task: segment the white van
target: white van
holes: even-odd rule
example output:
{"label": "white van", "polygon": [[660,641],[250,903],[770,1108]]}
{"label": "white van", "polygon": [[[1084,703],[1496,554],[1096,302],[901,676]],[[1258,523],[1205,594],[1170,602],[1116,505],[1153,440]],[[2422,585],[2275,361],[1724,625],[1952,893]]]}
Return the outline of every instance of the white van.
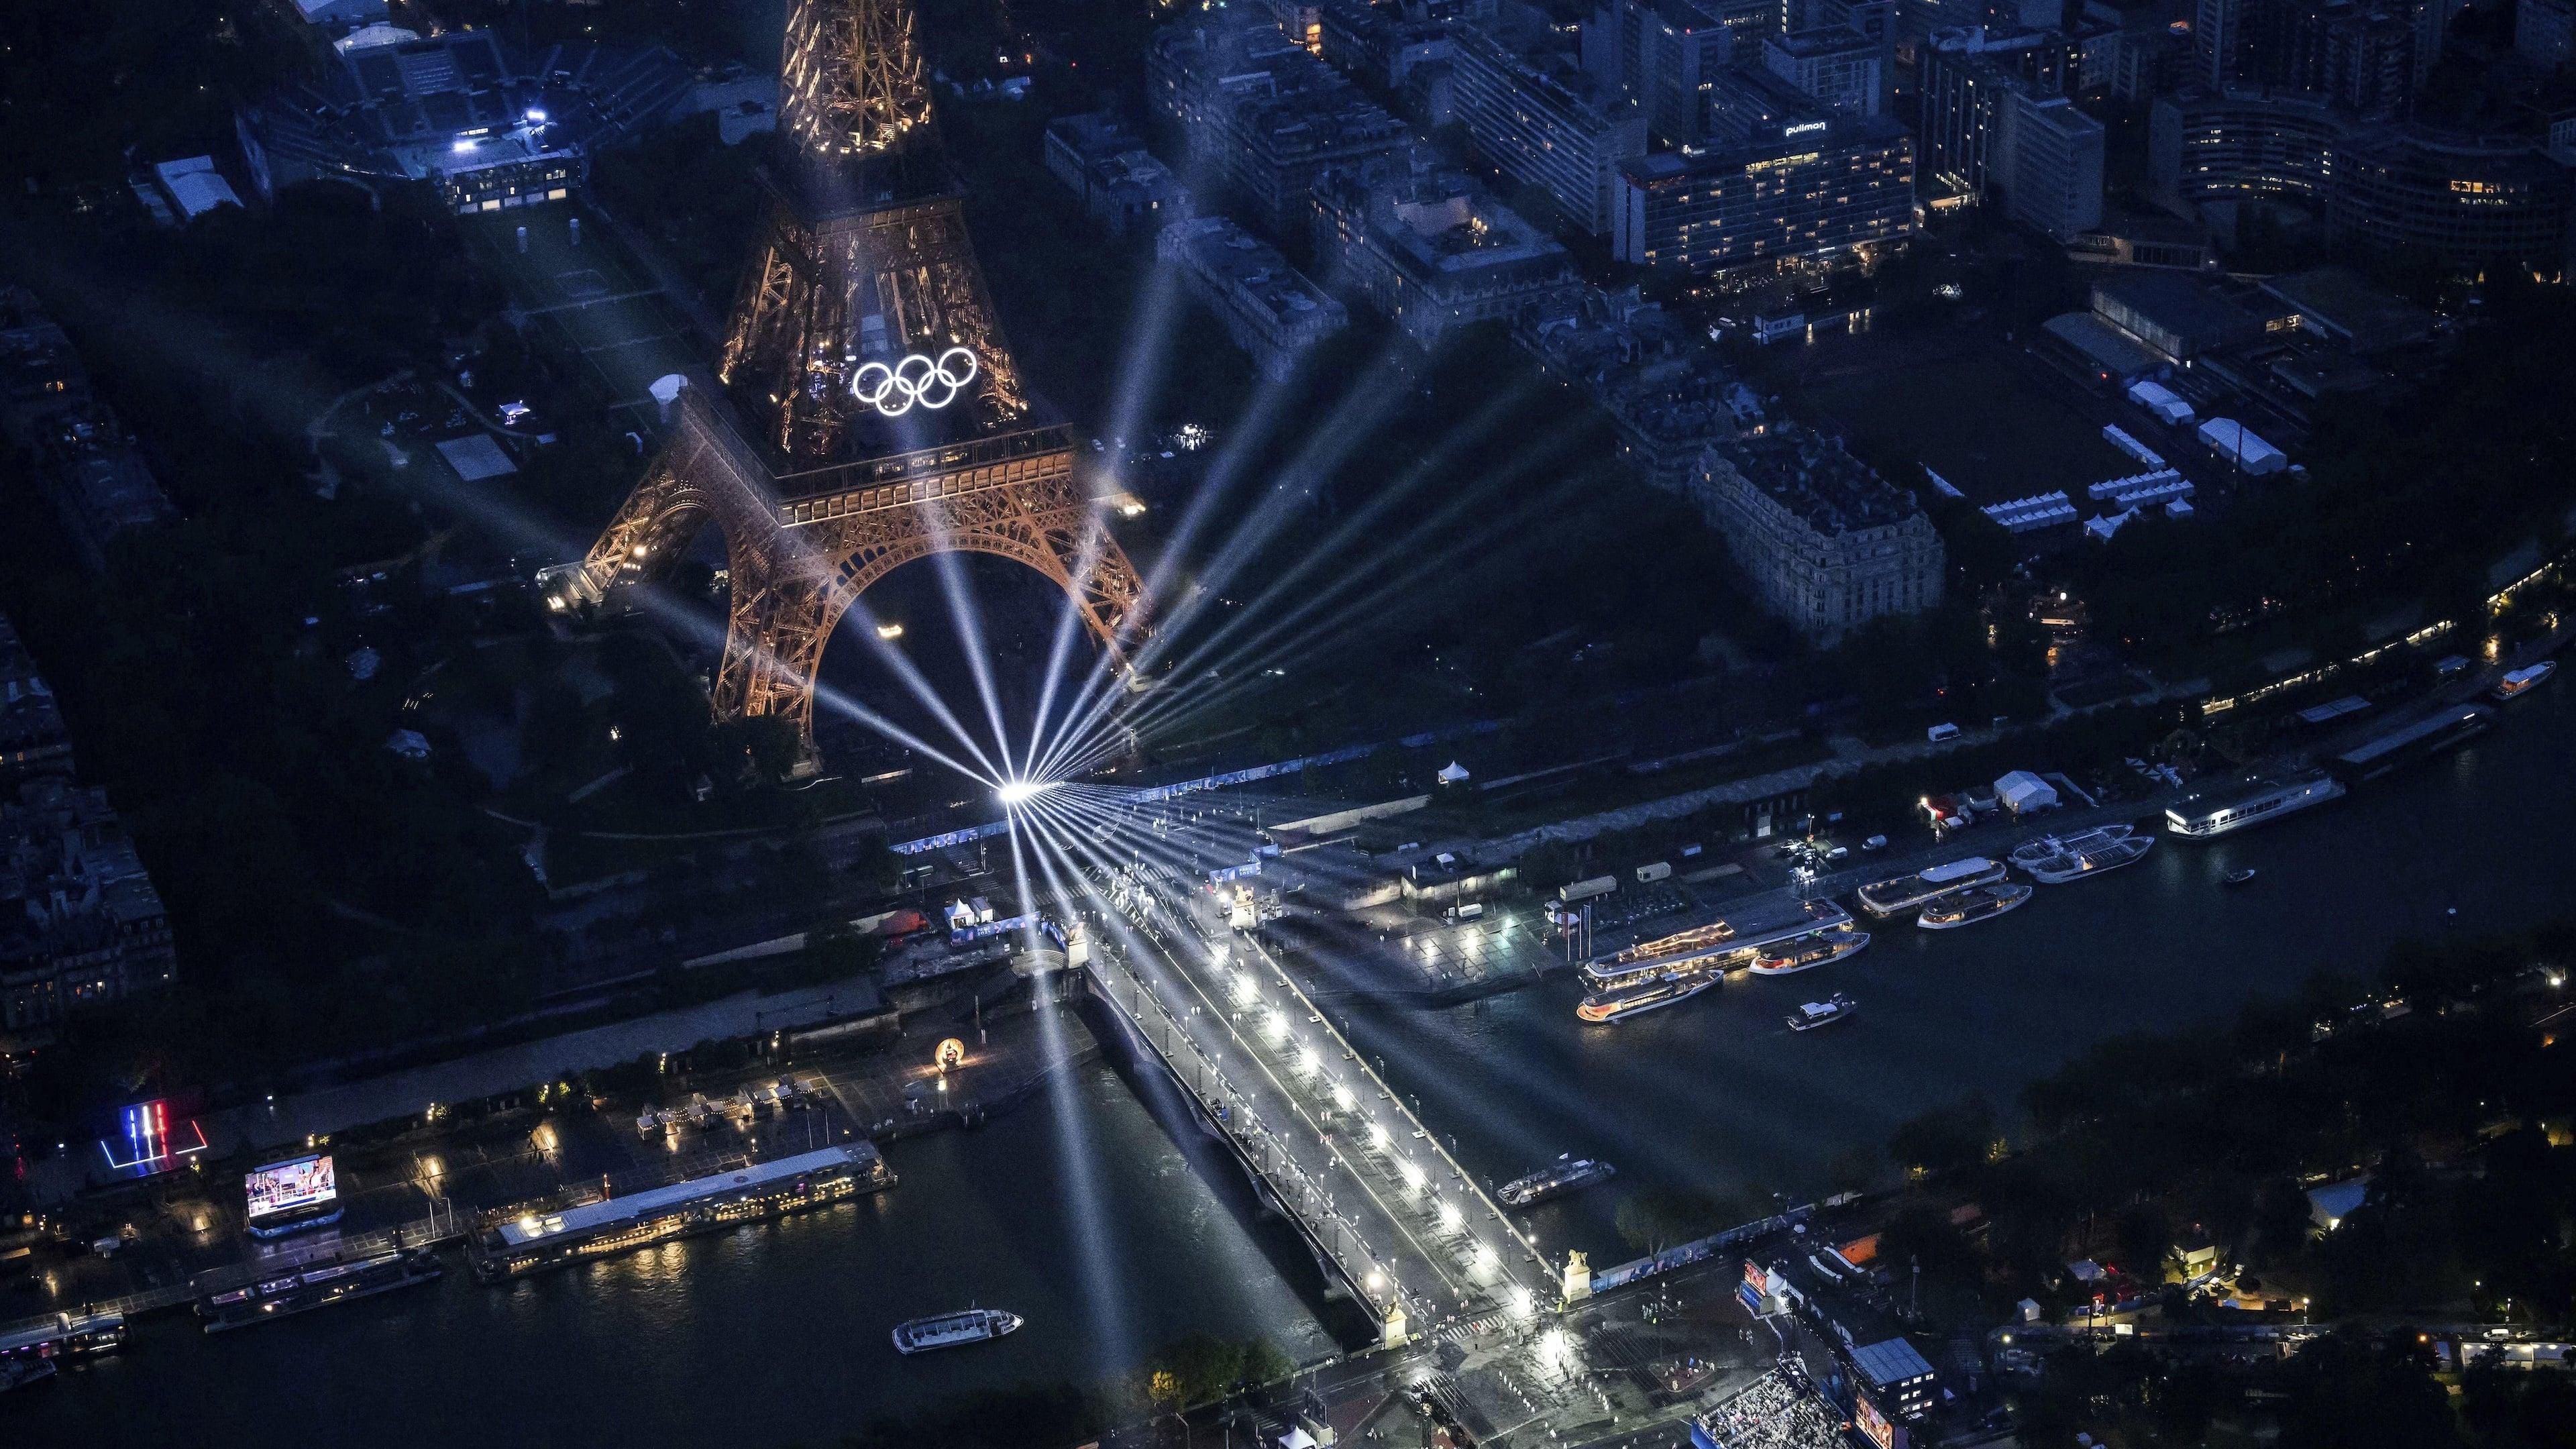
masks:
{"label": "white van", "polygon": [[1943,723],[1930,727],[1927,731],[1927,741],[1933,743],[1942,743],[1958,738],[1962,732],[1959,726],[1954,723]]}

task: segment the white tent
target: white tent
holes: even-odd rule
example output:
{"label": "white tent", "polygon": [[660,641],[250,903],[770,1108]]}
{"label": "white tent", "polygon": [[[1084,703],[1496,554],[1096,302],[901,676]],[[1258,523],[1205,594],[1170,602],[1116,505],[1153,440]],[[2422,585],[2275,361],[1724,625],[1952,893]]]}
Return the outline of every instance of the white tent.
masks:
{"label": "white tent", "polygon": [[2281,471],[2287,464],[2286,455],[2235,420],[2223,418],[2213,418],[2202,423],[2197,431],[2200,440],[2226,461],[2234,463],[2244,474],[2260,476]]}
{"label": "white tent", "polygon": [[1444,784],[1459,784],[1470,778],[1470,772],[1460,763],[1454,761],[1437,771],[1437,779]]}
{"label": "white tent", "polygon": [[1997,779],[1994,786],[1998,801],[2018,816],[2057,806],[2062,802],[2055,788],[2035,774],[2025,770],[2014,770]]}

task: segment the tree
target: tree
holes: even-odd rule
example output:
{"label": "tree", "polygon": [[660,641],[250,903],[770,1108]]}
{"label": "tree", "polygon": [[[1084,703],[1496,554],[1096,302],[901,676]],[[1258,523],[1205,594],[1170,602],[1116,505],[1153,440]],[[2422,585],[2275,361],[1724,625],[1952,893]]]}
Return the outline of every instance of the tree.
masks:
{"label": "tree", "polygon": [[2444,1388],[2434,1379],[2431,1355],[2409,1335],[2386,1337],[2346,1330],[2310,1342],[2285,1363],[2281,1376],[2280,1449],[2447,1449],[2462,1442]]}
{"label": "tree", "polygon": [[1657,1186],[1629,1193],[1615,1212],[1615,1227],[1623,1240],[1643,1252],[1657,1252],[1720,1230],[1730,1224],[1723,1220],[1734,1216],[1720,1200],[1703,1193]]}
{"label": "tree", "polygon": [[1986,1160],[1988,1149],[1995,1137],[1995,1120],[1991,1104],[1980,1091],[1956,1105],[1923,1113],[1900,1125],[1889,1137],[1888,1150],[1897,1163],[1915,1175],[1940,1175],[1962,1171]]}

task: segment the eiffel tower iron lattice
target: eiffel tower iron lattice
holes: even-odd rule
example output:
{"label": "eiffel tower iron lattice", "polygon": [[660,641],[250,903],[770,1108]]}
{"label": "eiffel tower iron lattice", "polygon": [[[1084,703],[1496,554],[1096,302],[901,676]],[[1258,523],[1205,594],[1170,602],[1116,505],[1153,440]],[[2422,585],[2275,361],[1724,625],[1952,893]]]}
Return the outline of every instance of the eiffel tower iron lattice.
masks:
{"label": "eiffel tower iron lattice", "polygon": [[548,572],[594,600],[616,584],[659,577],[712,521],[727,542],[732,614],[712,701],[720,717],[786,715],[811,747],[814,675],[833,630],[860,593],[901,564],[946,550],[990,553],[1026,564],[1064,589],[1085,625],[1117,661],[1143,619],[1143,583],[1074,473],[1072,435],[1028,396],[998,324],[965,225],[961,196],[940,149],[907,0],[794,0],[786,34],[779,136],[787,158],[710,387],[701,379],[682,389],[665,446],[579,565]]}

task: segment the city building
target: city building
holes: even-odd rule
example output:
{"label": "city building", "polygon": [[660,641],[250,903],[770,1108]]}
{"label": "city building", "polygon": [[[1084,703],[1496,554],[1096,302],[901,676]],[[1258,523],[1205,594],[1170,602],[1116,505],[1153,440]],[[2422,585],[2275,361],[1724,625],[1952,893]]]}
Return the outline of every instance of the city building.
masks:
{"label": "city building", "polygon": [[1921,63],[1921,167],[1926,175],[1977,198],[1999,193],[2008,214],[2062,242],[2071,242],[2101,222],[2106,134],[2102,125],[2068,100],[2068,91],[2080,82],[2082,60],[2059,41],[2034,31],[2008,35],[1972,28],[1936,34],[1923,48]]}
{"label": "city building", "polygon": [[2533,138],[2515,135],[2495,137],[2449,134],[2420,127],[2386,124],[2362,128],[2336,141],[2330,154],[2332,183],[2327,190],[2325,214],[2329,236],[2370,252],[2393,257],[2417,257],[2457,268],[2502,264],[2525,266],[2552,279],[2563,275],[2569,248],[2570,169],[2543,152]]}
{"label": "city building", "polygon": [[15,1033],[54,1027],[76,1011],[115,1003],[171,983],[177,966],[162,901],[101,789],[82,789],[61,776],[48,774],[21,781],[0,806],[0,1029]]}
{"label": "city building", "polygon": [[1581,284],[1566,248],[1497,201],[1467,174],[1442,165],[1426,147],[1325,176],[1315,186],[1314,254],[1319,269],[1397,325],[1418,344],[1428,349],[1456,327],[1484,320],[1509,319],[1528,306],[1561,300]]}
{"label": "city building", "polygon": [[14,448],[34,448],[44,418],[71,403],[88,399],[88,379],[72,341],[44,311],[35,294],[19,286],[0,287],[0,432]]}
{"label": "city building", "polygon": [[1581,73],[1558,57],[1528,58],[1485,29],[1461,29],[1453,76],[1456,111],[1478,158],[1515,182],[1548,195],[1562,222],[1597,237],[1611,230],[1620,166],[1645,152],[1646,124],[1643,114],[1614,95],[1596,95]]}
{"label": "city building", "polygon": [[1238,198],[1250,218],[1272,236],[1285,238],[1306,228],[1314,179],[1329,168],[1359,164],[1389,154],[1407,141],[1406,127],[1311,52],[1271,25],[1254,19],[1168,27],[1154,36],[1147,57],[1147,86],[1155,113],[1172,127],[1185,154]]}
{"label": "city building", "polygon": [[1719,71],[1777,27],[1776,9],[1739,6],[1730,11],[1695,0],[1610,0],[1598,6],[1582,31],[1584,70],[1604,94],[1614,94],[1645,114],[1650,135],[1669,144],[1685,144],[1704,134],[1705,96]]}
{"label": "city building", "polygon": [[1361,77],[1374,88],[1401,91],[1417,68],[1454,55],[1453,29],[1465,15],[1435,13],[1443,7],[1420,4],[1403,5],[1372,3],[1368,0],[1321,0],[1313,7],[1317,28],[1317,54],[1345,74]]}
{"label": "city building", "polygon": [[2104,189],[2105,127],[2064,96],[2034,94],[2025,83],[2012,89],[2001,111],[1998,164],[1989,164],[1988,181],[2001,184],[2007,214],[2061,242],[2071,242],[2100,224]]}
{"label": "city building", "polygon": [[2516,54],[2538,68],[2553,69],[2576,59],[2576,0],[2517,0],[2513,41]]}
{"label": "city building", "polygon": [[50,415],[38,440],[37,460],[38,473],[80,558],[93,573],[105,572],[109,545],[123,534],[168,520],[174,512],[134,440],[105,403],[92,401]]}
{"label": "city building", "polygon": [[[2250,341],[2266,333],[2265,319],[2236,304],[2194,277],[2170,272],[2134,272],[2101,277],[2091,288],[2091,314],[2169,363],[2187,365],[2208,351]],[[2276,315],[2291,316],[2287,309],[2276,308]]]}
{"label": "city building", "polygon": [[1515,325],[1514,338],[1552,375],[1594,401],[1613,420],[1620,458],[1650,485],[1692,500],[1706,516],[1710,503],[1698,493],[1702,457],[1710,445],[1764,426],[1764,408],[1752,390],[1723,366],[1703,337],[1632,289],[1612,294],[1588,287],[1553,306],[1528,308]]}
{"label": "city building", "polygon": [[2442,52],[2445,27],[2456,8],[2452,0],[2192,0],[2193,61],[2190,79],[2211,90],[2243,85],[2323,93],[2332,29],[2380,18],[2390,22],[2378,44],[2398,55],[2407,93],[2425,83]]}
{"label": "city building", "polygon": [[1758,436],[1742,436],[1707,450],[1702,484],[1716,526],[1727,538],[1736,565],[1764,605],[1818,644],[1831,645],[1853,628],[1874,618],[1919,612],[1939,604],[1946,560],[1940,537],[1914,500],[1849,453],[1840,440],[1793,424],[1775,423]]}
{"label": "city building", "polygon": [[1915,223],[1913,138],[1891,120],[1864,116],[1844,121],[1799,123],[1813,132],[1754,145],[1657,154],[1629,162],[1621,172],[1620,202],[1612,237],[1613,254],[1625,262],[1704,275],[1761,265],[1825,261],[1850,253],[1871,254],[1911,234]]}
{"label": "city building", "polygon": [[2040,98],[2068,94],[2075,88],[2080,62],[2059,39],[2038,31],[2003,32],[1974,26],[1941,30],[1926,39],[1919,50],[1919,165],[1926,176],[1944,178],[1971,193],[1983,194],[1999,144],[2007,100],[2019,94]]}
{"label": "city building", "polygon": [[1232,339],[1249,354],[1261,376],[1275,380],[1288,377],[1306,350],[1348,326],[1346,309],[1289,264],[1279,252],[1224,217],[1200,217],[1169,224],[1157,237],[1158,254],[1177,264],[1194,294],[1214,311]]}
{"label": "city building", "polygon": [[2251,88],[2193,89],[2156,98],[2149,111],[2148,194],[2168,208],[2189,216],[2205,204],[2275,199],[2320,201],[2326,186],[2326,157],[2346,125],[2322,97],[2301,94],[2278,95]]}
{"label": "city building", "polygon": [[1765,38],[1761,54],[1764,67],[1834,113],[1875,117],[1882,112],[1884,43],[1849,27],[1805,31]]}
{"label": "city building", "polygon": [[43,773],[69,773],[73,766],[71,744],[54,696],[22,646],[11,622],[0,616],[0,789],[11,789],[24,778]]}
{"label": "city building", "polygon": [[2194,90],[2157,99],[2148,118],[2148,194],[2183,215],[2219,216],[2231,202],[2294,202],[2322,215],[2330,239],[2383,255],[2411,255],[2456,270],[2513,262],[2554,278],[2566,264],[2571,170],[2532,135],[2460,135],[2410,123],[2365,121],[2316,96],[2235,89],[2217,92]]}
{"label": "city building", "polygon": [[2427,342],[2435,335],[2438,319],[2429,311],[2372,285],[2350,269],[2329,267],[2275,277],[2261,283],[2262,291],[2298,315],[2300,331],[2333,343],[2354,354],[2372,356]]}
{"label": "city building", "polygon": [[521,51],[494,29],[459,30],[424,39],[387,27],[373,27],[334,47],[324,65],[239,116],[238,131],[254,189],[265,198],[287,185],[324,178],[375,188],[425,181],[435,185],[457,214],[497,211],[562,199],[587,179],[590,154],[639,135],[685,107],[693,90],[690,70],[670,50],[578,42]]}
{"label": "city building", "polygon": [[136,445],[108,406],[93,396],[86,373],[70,341],[27,289],[0,288],[0,382],[7,388],[0,423],[9,444],[32,459],[35,478],[51,502],[80,560],[94,573],[106,570],[108,546],[122,534],[167,520],[174,512]]}
{"label": "city building", "polygon": [[1192,215],[1192,198],[1176,176],[1110,114],[1106,112],[1063,116],[1048,123],[1044,155],[1048,169],[1080,198],[1087,213],[1118,237],[1133,231],[1157,232],[1166,224]]}

